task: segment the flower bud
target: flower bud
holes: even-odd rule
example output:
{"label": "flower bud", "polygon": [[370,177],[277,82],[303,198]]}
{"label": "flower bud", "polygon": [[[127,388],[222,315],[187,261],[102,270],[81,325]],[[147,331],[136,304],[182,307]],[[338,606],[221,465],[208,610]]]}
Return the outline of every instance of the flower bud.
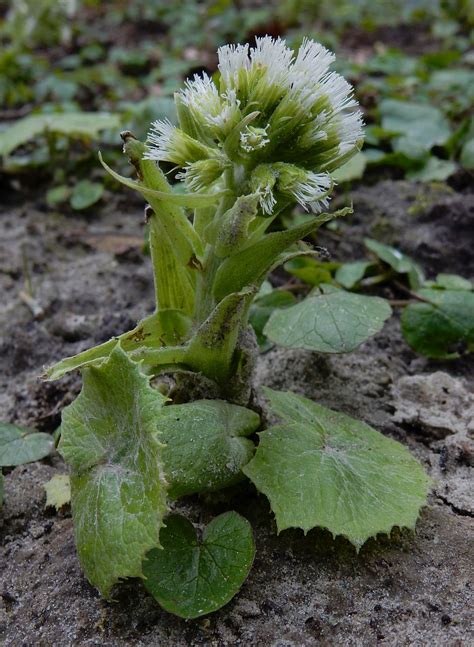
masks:
{"label": "flower bud", "polygon": [[271,215],[276,202],[273,190],[277,180],[278,175],[274,166],[275,165],[263,164],[257,167],[253,172],[251,176],[250,184],[252,191],[258,195],[260,199],[260,207],[265,215]]}
{"label": "flower bud", "polygon": [[189,190],[198,192],[201,191],[210,191],[210,186],[220,179],[226,164],[225,158],[220,158],[213,158],[197,161],[184,167],[184,170],[176,175],[176,178],[184,181]]}
{"label": "flower bud", "polygon": [[185,166],[198,160],[211,158],[217,155],[218,151],[205,145],[196,139],[193,138],[180,129],[176,127],[168,121],[157,121],[152,124],[152,127],[147,139],[148,149],[144,154],[144,158],[157,161],[166,161],[174,163],[180,166]]}
{"label": "flower bud", "polygon": [[263,128],[259,128],[251,126],[247,126],[240,134],[240,146],[247,153],[264,148],[270,141],[267,135],[267,127]]}

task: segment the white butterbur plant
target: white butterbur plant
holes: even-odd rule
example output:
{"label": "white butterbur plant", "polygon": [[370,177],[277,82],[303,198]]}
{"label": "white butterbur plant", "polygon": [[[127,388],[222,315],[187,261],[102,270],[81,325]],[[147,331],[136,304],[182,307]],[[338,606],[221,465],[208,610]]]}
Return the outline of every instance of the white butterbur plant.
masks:
{"label": "white butterbur plant", "polygon": [[[144,195],[157,307],[132,330],[46,369],[45,378],[56,379],[77,368],[83,375],[82,393],[63,413],[59,450],[70,467],[71,499],[78,555],[89,581],[110,599],[112,587],[125,577],[138,577],[163,608],[187,619],[213,612],[229,601],[246,580],[256,551],[250,526],[244,517],[231,510],[212,520],[198,540],[194,526],[184,517],[170,512],[170,502],[192,494],[202,494],[237,486],[246,478],[269,499],[278,531],[293,527],[307,531],[317,526],[348,539],[358,550],[366,540],[397,526],[413,528],[427,495],[430,481],[419,464],[403,446],[364,424],[293,393],[270,390],[256,383],[254,369],[258,349],[249,318],[252,304],[269,286],[263,282],[275,267],[293,258],[318,253],[304,239],[329,220],[346,215],[350,209],[326,213],[334,183],[330,175],[361,148],[362,118],[349,83],[328,68],[335,57],[322,46],[306,39],[296,53],[281,40],[263,37],[254,46],[231,45],[220,48],[217,78],[195,75],[175,97],[178,125],[160,119],[152,124],[146,144],[123,132],[124,150],[136,171],[136,180],[120,176],[101,161],[114,178]],[[272,313],[263,329],[269,340],[284,346],[331,353],[348,352],[379,331],[392,310],[384,299],[359,295],[323,284],[304,299]],[[278,217],[299,205],[309,212],[300,224],[283,229]],[[179,185],[171,186],[160,165],[171,166]],[[267,429],[260,416],[269,418],[280,421]]]}

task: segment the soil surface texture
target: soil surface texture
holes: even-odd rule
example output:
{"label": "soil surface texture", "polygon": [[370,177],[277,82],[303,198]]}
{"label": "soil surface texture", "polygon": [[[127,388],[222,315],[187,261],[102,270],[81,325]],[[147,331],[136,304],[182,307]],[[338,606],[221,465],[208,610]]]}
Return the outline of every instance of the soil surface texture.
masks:
{"label": "soil surface texture", "polygon": [[[266,499],[244,484],[225,495],[186,499],[176,506],[202,527],[218,513],[234,508],[253,524],[257,548],[256,563],[240,593],[222,611],[188,623],[161,610],[138,581],[127,581],[115,589],[115,602],[104,602],[83,576],[75,553],[71,513],[45,509],[44,484],[54,475],[68,471],[59,456],[5,471],[5,500],[0,515],[0,643],[6,647],[39,646],[127,646],[186,645],[288,647],[312,645],[375,646],[472,645],[474,511],[472,495],[474,379],[474,362],[469,357],[450,362],[434,362],[413,353],[401,338],[397,310],[382,332],[350,355],[324,356],[301,351],[273,349],[260,357],[255,384],[291,390],[360,419],[408,446],[435,479],[429,506],[423,510],[415,533],[397,530],[368,542],[357,555],[350,544],[323,531],[285,531],[278,537]],[[153,289],[149,258],[143,255],[143,207],[133,197],[111,198],[106,206],[89,215],[49,213],[42,200],[5,195],[0,218],[0,419],[53,433],[60,421],[61,410],[78,394],[81,379],[76,375],[48,384],[38,379],[43,366],[78,352],[133,327],[136,321],[153,310]],[[442,185],[430,186],[391,180],[352,191],[355,215],[336,232],[326,230],[318,240],[339,262],[364,258],[363,237],[370,236],[399,247],[422,264],[431,279],[439,272],[451,272],[474,278],[474,195]],[[382,287],[381,296],[404,298]]]}

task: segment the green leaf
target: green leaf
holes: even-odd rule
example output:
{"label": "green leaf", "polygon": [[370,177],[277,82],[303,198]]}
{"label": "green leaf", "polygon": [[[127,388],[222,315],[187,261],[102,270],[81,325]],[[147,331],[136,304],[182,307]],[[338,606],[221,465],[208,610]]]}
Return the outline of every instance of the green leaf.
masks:
{"label": "green leaf", "polygon": [[55,207],[58,204],[63,203],[67,201],[70,195],[70,188],[66,185],[61,185],[53,188],[47,191],[46,196],[46,200],[49,206]]}
{"label": "green leaf", "polygon": [[436,284],[444,289],[457,290],[464,290],[471,291],[474,289],[474,285],[471,281],[458,275],[452,274],[439,273],[436,278]]}
{"label": "green leaf", "polygon": [[73,370],[84,367],[108,357],[112,351],[119,343],[126,352],[131,352],[143,348],[157,348],[161,346],[173,346],[181,343],[190,330],[191,323],[189,319],[179,311],[173,310],[163,310],[154,313],[137,324],[134,329],[104,343],[73,356],[64,359],[45,370],[42,377],[49,380],[56,380]]}
{"label": "green leaf", "polygon": [[337,268],[340,264],[329,262],[322,262],[310,257],[298,257],[286,263],[284,267],[285,271],[298,278],[305,283],[312,286],[318,286],[322,283],[332,283],[332,271]]}
{"label": "green leaf", "polygon": [[460,162],[464,168],[470,170],[474,170],[474,137],[466,141],[462,148],[460,158]]}
{"label": "green leaf", "polygon": [[103,194],[104,190],[104,186],[100,183],[92,182],[88,180],[82,180],[76,184],[71,194],[70,203],[73,209],[78,210],[82,210],[87,208],[99,201]]}
{"label": "green leaf", "polygon": [[338,183],[343,183],[362,178],[367,164],[367,159],[364,153],[359,152],[346,163],[331,174],[334,181]]}
{"label": "green leaf", "polygon": [[377,256],[378,258],[391,267],[398,273],[409,273],[413,268],[414,263],[413,259],[394,248],[371,239],[366,238],[364,241],[365,246]]}
{"label": "green leaf", "polygon": [[160,537],[163,549],[150,551],[144,563],[145,587],[166,611],[187,619],[196,618],[217,610],[229,602],[239,590],[247,577],[252,565],[255,553],[254,541],[251,527],[247,520],[235,512],[231,511],[220,515],[210,522],[204,530],[201,541],[198,540],[194,526],[185,518],[178,515],[172,515],[166,518],[166,526],[161,530]]}
{"label": "green leaf", "polygon": [[162,464],[162,446],[158,440],[157,422],[166,398],[150,387],[148,378],[141,373],[139,366],[130,360],[119,345],[101,365],[83,369],[83,388],[77,399],[63,411],[59,450],[71,469],[71,499],[77,549],[81,564],[90,582],[99,589],[103,596],[109,599],[111,587],[123,577],[142,577],[142,561],[145,554],[154,547],[159,546],[159,533],[166,508],[166,486]]}
{"label": "green leaf", "polygon": [[53,439],[50,434],[37,432],[4,422],[0,422],[0,467],[15,466],[39,460],[47,456],[52,453],[54,446]]}
{"label": "green leaf", "polygon": [[317,526],[328,529],[333,535],[343,535],[358,548],[368,539],[380,533],[389,533],[394,526],[414,528],[420,509],[426,502],[430,481],[421,466],[402,445],[384,436],[364,423],[319,405],[307,399],[289,392],[285,393],[265,388],[272,412],[282,419],[281,424],[259,434],[260,442],[255,456],[243,471],[269,499],[279,531],[292,527],[302,528],[305,532]]}
{"label": "green leaf", "polygon": [[271,346],[263,332],[265,326],[272,313],[276,310],[294,305],[296,301],[295,297],[291,292],[283,290],[272,290],[270,286],[270,292],[265,294],[259,294],[252,304],[250,309],[249,320],[256,334],[261,351],[267,350]]}
{"label": "green leaf", "polygon": [[393,142],[394,150],[404,154],[411,158],[418,158],[429,152],[434,145],[443,145],[449,138],[451,131],[448,120],[438,108],[428,104],[421,104],[391,99],[385,99],[379,103],[382,128],[399,135]]}
{"label": "green leaf", "polygon": [[53,507],[58,511],[64,506],[70,502],[71,498],[70,479],[68,475],[64,474],[59,474],[52,477],[49,481],[44,484],[44,488],[46,492],[46,499],[45,508]]}
{"label": "green leaf", "polygon": [[351,289],[363,278],[367,269],[373,264],[369,261],[356,261],[354,262],[346,263],[337,269],[335,276],[336,281],[346,289]]}
{"label": "green leaf", "polygon": [[416,289],[422,285],[424,281],[424,274],[422,268],[409,256],[401,252],[397,249],[371,239],[366,238],[364,241],[365,246],[377,256],[381,260],[387,264],[399,274],[407,274],[411,288]]}
{"label": "green leaf", "polygon": [[298,241],[308,235],[322,225],[336,217],[342,217],[353,211],[348,208],[329,214],[321,214],[307,223],[282,231],[269,233],[256,243],[252,244],[233,256],[229,257],[221,264],[217,273],[213,289],[216,300],[220,300],[227,294],[238,291],[249,285],[259,285],[270,270],[281,262],[281,255]]}
{"label": "green leaf", "polygon": [[174,498],[200,492],[217,490],[237,483],[243,476],[241,469],[252,458],[255,448],[253,442],[245,437],[255,432],[260,423],[259,416],[251,410],[219,400],[201,400],[186,404],[164,407],[157,426],[162,435],[161,439],[165,444],[163,458],[169,487],[168,494]]}
{"label": "green leaf", "polygon": [[416,351],[428,357],[436,359],[450,359],[455,358],[466,352],[472,352],[474,348],[474,292],[470,292],[464,289],[449,290],[437,289],[421,289],[416,293],[428,302],[412,303],[406,307],[401,316],[401,324],[403,336],[409,345]]}
{"label": "green leaf", "polygon": [[443,181],[450,177],[457,169],[457,164],[449,160],[444,160],[434,156],[430,156],[421,168],[407,171],[406,176],[410,180],[426,182],[439,181]]}
{"label": "green leaf", "polygon": [[309,296],[297,305],[273,313],[264,329],[264,333],[274,342],[285,347],[298,348],[327,353],[340,353],[352,351],[369,338],[381,330],[385,321],[391,315],[391,309],[387,301],[378,297],[369,297],[337,290],[331,293]]}
{"label": "green leaf", "polygon": [[49,132],[72,137],[84,137],[92,139],[96,138],[103,129],[117,129],[120,125],[120,120],[118,115],[107,113],[79,113],[68,113],[37,115],[29,116],[19,120],[12,126],[0,134],[0,156],[7,156],[15,149],[42,134]]}

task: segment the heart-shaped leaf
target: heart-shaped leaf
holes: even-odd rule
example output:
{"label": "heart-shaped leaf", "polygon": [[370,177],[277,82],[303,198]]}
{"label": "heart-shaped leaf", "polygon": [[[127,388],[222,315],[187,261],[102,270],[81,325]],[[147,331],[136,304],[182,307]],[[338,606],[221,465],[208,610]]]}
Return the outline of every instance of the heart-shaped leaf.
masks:
{"label": "heart-shaped leaf", "polygon": [[103,185],[99,183],[86,180],[82,180],[76,184],[72,192],[70,203],[73,209],[78,210],[86,209],[94,204],[102,197],[104,189]]}
{"label": "heart-shaped leaf", "polygon": [[233,511],[217,516],[205,529],[202,536],[202,542],[198,540],[194,527],[187,519],[179,515],[172,515],[166,518],[166,525],[160,532],[161,549],[155,549],[149,552],[143,565],[144,583],[146,588],[165,610],[181,617],[189,619],[198,617],[215,611],[228,603],[241,587],[247,577],[253,562],[255,551],[254,541],[251,527],[246,519]]}
{"label": "heart-shaped leaf", "polygon": [[458,275],[443,273],[439,273],[436,278],[436,283],[434,287],[439,287],[443,289],[450,290],[459,290],[474,291],[474,286],[472,281]]}
{"label": "heart-shaped leaf", "polygon": [[42,459],[51,453],[54,445],[53,438],[50,434],[37,432],[14,425],[8,423],[0,422],[0,466],[15,466]]}
{"label": "heart-shaped leaf", "polygon": [[305,349],[325,353],[342,353],[352,351],[369,338],[381,330],[385,321],[391,314],[390,305],[384,299],[359,295],[340,290],[336,290],[328,294],[310,296],[297,305],[273,312],[263,331],[272,341],[285,347]]}
{"label": "heart-shaped leaf", "polygon": [[176,498],[189,494],[220,489],[238,482],[243,476],[241,469],[252,458],[255,448],[253,442],[245,437],[255,432],[261,422],[259,416],[251,410],[219,400],[201,400],[186,404],[164,407],[158,422],[158,428],[161,433],[161,439],[165,445],[163,457],[169,487],[168,492],[171,497]]}
{"label": "heart-shaped leaf", "polygon": [[422,289],[417,292],[424,301],[412,303],[406,307],[402,314],[401,321],[402,333],[408,344],[416,351],[428,357],[439,359],[451,359],[474,350],[474,292],[463,289]]}
{"label": "heart-shaped leaf", "polygon": [[266,293],[260,293],[253,302],[250,311],[249,320],[256,334],[259,346],[262,351],[268,350],[272,345],[266,338],[263,332],[265,326],[272,313],[276,310],[296,304],[296,300],[294,296],[291,292],[282,290],[272,290],[270,286],[270,291]]}
{"label": "heart-shaped leaf", "polygon": [[394,140],[393,145],[395,151],[401,152],[411,158],[418,158],[428,151],[436,144],[441,145],[445,143],[451,134],[450,125],[442,111],[431,105],[391,99],[386,99],[380,102],[379,108],[381,115],[381,122],[383,128],[398,135]]}
{"label": "heart-shaped leaf", "polygon": [[364,277],[366,270],[373,264],[369,261],[353,261],[355,262],[346,263],[338,268],[335,275],[336,281],[346,289],[351,289]]}
{"label": "heart-shaped leaf", "polygon": [[364,241],[365,246],[381,260],[392,268],[399,274],[408,273],[413,270],[415,263],[412,258],[393,247],[384,244],[372,239],[366,238]]}
{"label": "heart-shaped leaf", "polygon": [[369,538],[380,532],[388,533],[395,526],[414,528],[421,506],[425,505],[430,481],[421,466],[400,443],[384,436],[367,425],[341,413],[330,410],[296,394],[279,392],[266,388],[265,392],[270,401],[271,411],[284,420],[281,424],[259,434],[260,442],[255,456],[243,470],[259,490],[269,498],[279,531],[292,527],[302,528],[305,532],[316,526],[326,528],[335,535],[343,535],[358,548]]}

